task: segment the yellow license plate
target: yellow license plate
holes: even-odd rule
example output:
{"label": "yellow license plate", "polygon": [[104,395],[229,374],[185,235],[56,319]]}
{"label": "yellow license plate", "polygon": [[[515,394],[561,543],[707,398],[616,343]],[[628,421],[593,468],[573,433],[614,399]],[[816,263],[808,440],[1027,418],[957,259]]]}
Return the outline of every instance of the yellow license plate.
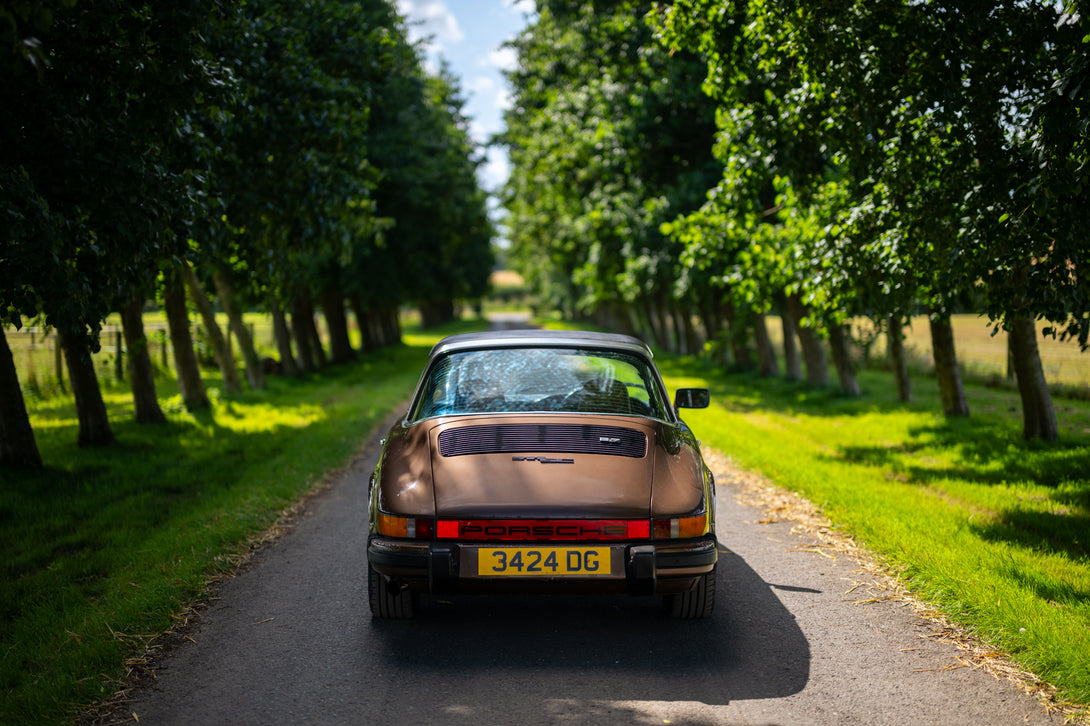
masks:
{"label": "yellow license plate", "polygon": [[598,576],[611,574],[610,547],[545,547],[521,548],[481,548],[478,552],[478,576],[523,576],[538,577],[561,576]]}

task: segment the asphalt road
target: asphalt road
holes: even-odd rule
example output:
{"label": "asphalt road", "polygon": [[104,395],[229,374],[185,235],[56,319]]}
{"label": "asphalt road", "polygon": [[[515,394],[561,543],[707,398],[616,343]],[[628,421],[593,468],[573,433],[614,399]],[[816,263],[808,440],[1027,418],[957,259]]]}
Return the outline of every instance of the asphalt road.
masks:
{"label": "asphalt road", "polygon": [[225,583],[182,645],[160,660],[154,685],[140,689],[121,715],[146,724],[438,724],[476,726],[500,724],[1062,724],[1008,682],[962,664],[959,652],[898,601],[858,604],[859,566],[849,558],[822,556],[787,522],[760,524],[761,511],[739,504],[728,476],[719,477],[718,528],[721,543],[717,610],[709,621],[675,622],[661,615],[657,599],[582,597],[474,597],[426,602],[421,614],[412,622],[373,622],[365,599],[366,480],[378,454],[375,442],[329,490],[309,501],[296,524],[237,577]]}

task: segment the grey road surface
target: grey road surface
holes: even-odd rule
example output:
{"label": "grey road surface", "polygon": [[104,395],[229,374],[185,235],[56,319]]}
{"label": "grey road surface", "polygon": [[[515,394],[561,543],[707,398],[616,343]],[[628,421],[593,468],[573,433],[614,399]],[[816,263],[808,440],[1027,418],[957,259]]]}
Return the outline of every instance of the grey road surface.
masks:
{"label": "grey road surface", "polygon": [[846,558],[831,559],[807,550],[805,536],[791,533],[791,523],[759,524],[760,511],[737,503],[730,481],[720,481],[718,530],[722,546],[718,580],[719,603],[711,620],[679,623],[662,616],[657,600],[616,597],[474,597],[426,601],[420,617],[410,622],[372,621],[366,601],[365,506],[368,474],[377,459],[374,443],[331,488],[308,503],[299,523],[240,575],[225,584],[186,642],[160,661],[157,680],[124,709],[142,724],[439,724],[477,726],[499,724],[1062,724],[1006,681],[961,665],[953,645],[935,640],[907,606],[893,602],[857,604],[858,595],[846,593],[859,576],[857,564]]}

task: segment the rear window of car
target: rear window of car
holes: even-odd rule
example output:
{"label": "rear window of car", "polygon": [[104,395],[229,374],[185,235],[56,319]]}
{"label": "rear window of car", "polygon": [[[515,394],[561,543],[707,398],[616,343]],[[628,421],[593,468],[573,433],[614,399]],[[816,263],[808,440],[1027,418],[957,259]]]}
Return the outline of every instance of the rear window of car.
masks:
{"label": "rear window of car", "polygon": [[522,348],[466,351],[450,353],[434,361],[427,373],[411,417],[416,420],[438,416],[480,413],[528,413],[565,412],[634,415],[665,419],[668,415],[661,388],[649,363],[638,356],[612,351],[560,348]]}

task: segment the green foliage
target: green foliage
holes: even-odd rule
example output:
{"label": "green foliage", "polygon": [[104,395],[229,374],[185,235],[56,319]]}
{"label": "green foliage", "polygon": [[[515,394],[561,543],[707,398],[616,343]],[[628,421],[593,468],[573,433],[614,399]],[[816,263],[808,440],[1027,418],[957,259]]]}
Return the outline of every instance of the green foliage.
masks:
{"label": "green foliage", "polygon": [[[0,320],[18,327],[29,319],[63,331],[74,347],[97,349],[101,323],[109,313],[136,300],[152,298],[159,274],[188,259],[208,284],[213,272],[236,287],[243,304],[305,311],[316,298],[331,306],[351,295],[362,317],[379,305],[388,319],[397,305],[433,296],[452,309],[454,298],[482,296],[490,267],[492,230],[476,175],[478,153],[467,132],[457,85],[447,74],[429,78],[390,0],[231,3],[220,0],[122,3],[115,0],[45,0],[6,4],[0,12],[0,68],[6,75],[0,90],[0,187],[5,213],[0,220]],[[100,412],[85,417],[104,432],[109,426]]]}
{"label": "green foliage", "polygon": [[534,23],[512,44],[519,54],[519,68],[509,75],[515,95],[503,141],[509,148],[513,169],[505,194],[513,264],[544,297],[567,310],[589,311],[614,303],[641,304],[657,288],[671,294],[679,277],[679,246],[663,237],[658,227],[668,218],[697,207],[718,171],[710,155],[713,122],[711,103],[699,93],[700,64],[689,54],[670,55],[654,41],[642,16],[651,8],[648,3],[544,3]]}
{"label": "green foliage", "polygon": [[[658,33],[674,50],[700,51],[708,62],[707,91],[720,102],[718,155],[726,169],[712,204],[735,213],[731,236],[748,244],[759,236],[763,218],[776,210],[770,195],[777,178],[787,178],[797,194],[794,205],[821,205],[828,224],[812,244],[794,245],[802,272],[822,271],[809,285],[808,301],[837,312],[903,313],[916,303],[947,311],[960,294],[974,292],[991,318],[1005,325],[1019,315],[1042,317],[1054,324],[1052,331],[1086,339],[1087,276],[1080,274],[1086,215],[1055,213],[1085,202],[1086,147],[1079,134],[1085,127],[1086,16],[1071,8],[1014,2],[956,3],[853,2],[830,6],[796,2],[730,4],[714,0],[689,0],[672,4],[654,17]],[[762,277],[762,268],[734,256],[738,245],[732,245],[720,263]],[[818,194],[832,178],[845,186],[835,205],[828,207]]]}

